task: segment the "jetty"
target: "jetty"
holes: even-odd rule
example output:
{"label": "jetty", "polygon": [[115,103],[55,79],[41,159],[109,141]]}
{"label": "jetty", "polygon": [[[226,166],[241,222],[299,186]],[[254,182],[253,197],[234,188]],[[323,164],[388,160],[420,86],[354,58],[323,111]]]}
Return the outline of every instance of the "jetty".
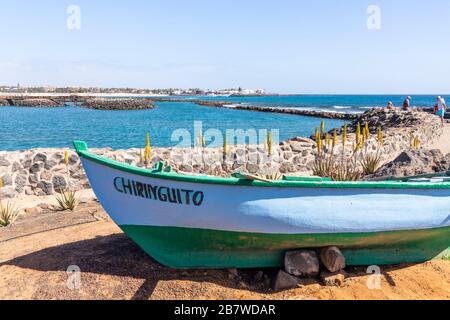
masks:
{"label": "jetty", "polygon": [[356,113],[345,113],[328,111],[293,108],[281,108],[258,106],[232,102],[228,101],[216,101],[197,99],[188,100],[184,99],[166,98],[153,98],[152,100],[156,102],[187,102],[196,104],[201,106],[242,110],[258,112],[275,113],[287,114],[320,118],[328,119],[347,120],[356,120],[360,114]]}
{"label": "jetty", "polygon": [[151,99],[141,98],[137,99],[127,98],[96,98],[92,99],[89,99],[82,103],[82,106],[87,108],[99,110],[141,110],[150,109],[154,108],[154,104]]}

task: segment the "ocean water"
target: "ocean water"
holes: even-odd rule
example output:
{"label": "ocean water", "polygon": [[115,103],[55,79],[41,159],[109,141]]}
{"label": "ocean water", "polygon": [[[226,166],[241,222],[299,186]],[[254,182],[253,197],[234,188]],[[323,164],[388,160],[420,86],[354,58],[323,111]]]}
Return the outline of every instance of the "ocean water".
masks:
{"label": "ocean water", "polygon": [[[189,140],[193,144],[195,139],[194,122],[200,120],[204,134],[210,129],[218,129],[223,134],[228,130],[238,129],[247,130],[252,129],[256,130],[265,129],[278,130],[280,141],[297,136],[310,136],[320,124],[321,119],[292,115],[266,113],[199,106],[188,101],[199,97],[184,97],[187,101],[178,103],[157,103],[155,109],[139,111],[100,111],[71,106],[47,109],[19,107],[0,107],[0,150],[18,150],[42,147],[71,147],[71,142],[77,139],[86,141],[90,147],[111,147],[115,149],[121,148],[142,147],[145,143],[145,133],[149,132],[153,146],[175,146],[180,140],[173,134],[181,131],[190,134]],[[375,106],[384,106],[388,100],[399,106],[404,98],[400,96],[323,96],[315,95],[311,96],[230,97],[200,97],[203,99],[212,99],[234,103],[240,102],[255,105],[277,107],[319,109],[350,112],[361,112]],[[435,97],[431,96],[413,97],[412,105],[420,106],[433,106]],[[343,125],[343,121],[326,119],[326,128],[330,129]],[[207,145],[217,146],[220,142],[206,141]],[[265,134],[259,136],[260,141],[264,140]]]}
{"label": "ocean water", "polygon": [[[0,107],[0,150],[18,150],[42,147],[69,147],[73,140],[85,140],[90,147],[111,147],[115,149],[124,149],[134,147],[143,147],[145,143],[145,133],[150,132],[152,146],[173,146],[178,144],[178,138],[172,139],[173,134],[182,131],[190,133],[191,137],[191,144],[195,143],[194,121],[202,122],[202,131],[206,135],[209,129],[219,129],[224,136],[227,129],[257,130],[264,129],[279,130],[280,141],[297,136],[308,136],[314,133],[314,128],[320,126],[321,119],[280,114],[275,114],[218,108],[202,107],[188,102],[184,103],[157,103],[155,109],[138,111],[100,111],[71,106],[67,107],[46,109],[19,107]],[[341,125],[343,121],[327,120],[325,125],[329,129]],[[207,145],[217,146],[217,143],[206,141]],[[262,135],[261,140],[267,136]]]}

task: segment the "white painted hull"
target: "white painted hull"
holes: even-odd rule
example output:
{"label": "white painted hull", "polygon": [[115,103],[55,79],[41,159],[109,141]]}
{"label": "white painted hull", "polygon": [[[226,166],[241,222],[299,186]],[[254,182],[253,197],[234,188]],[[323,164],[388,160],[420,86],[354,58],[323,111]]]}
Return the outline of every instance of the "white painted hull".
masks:
{"label": "white painted hull", "polygon": [[[169,180],[129,173],[83,158],[81,159],[94,191],[107,212],[118,225],[127,225],[190,228],[239,232],[277,234],[312,234],[361,233],[441,228],[450,226],[450,189],[427,189],[333,188],[263,187],[232,185],[208,184]],[[185,193],[181,193],[181,199],[175,190],[173,199],[176,203],[163,200],[167,190],[163,188],[161,193],[162,199],[148,194],[149,198],[136,195],[134,191],[124,190],[122,178],[126,181],[132,181],[155,187],[164,187],[177,190],[189,190],[201,192],[203,196],[201,204],[185,203]]]}

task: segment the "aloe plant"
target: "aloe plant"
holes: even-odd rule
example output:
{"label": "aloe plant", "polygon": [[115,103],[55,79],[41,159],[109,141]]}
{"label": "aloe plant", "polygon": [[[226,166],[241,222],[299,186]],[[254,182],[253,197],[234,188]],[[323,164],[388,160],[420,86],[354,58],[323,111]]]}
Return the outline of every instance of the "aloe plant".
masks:
{"label": "aloe plant", "polygon": [[68,189],[64,189],[66,190],[61,190],[59,195],[56,195],[55,197],[60,207],[61,212],[62,211],[66,211],[67,210],[74,211],[78,205],[78,201],[76,197],[76,193],[75,192]]}
{"label": "aloe plant", "polygon": [[7,202],[4,206],[0,201],[0,225],[1,227],[5,227],[14,223],[17,219],[19,215],[19,211],[11,202]]}
{"label": "aloe plant", "polygon": [[370,132],[367,122],[363,128],[358,122],[356,129],[355,135],[355,139],[350,156],[346,152],[346,147],[348,136],[348,129],[345,124],[343,130],[341,155],[335,154],[335,149],[337,142],[337,137],[336,130],[334,131],[332,141],[329,136],[325,135],[325,143],[323,142],[318,129],[316,129],[317,149],[318,153],[312,169],[314,175],[322,177],[330,178],[335,181],[356,181],[362,179],[364,175],[369,175],[375,173],[379,168],[382,161],[382,157],[381,153],[383,144],[383,136],[381,128],[379,128],[377,137],[378,147],[375,152],[368,149],[369,144]]}

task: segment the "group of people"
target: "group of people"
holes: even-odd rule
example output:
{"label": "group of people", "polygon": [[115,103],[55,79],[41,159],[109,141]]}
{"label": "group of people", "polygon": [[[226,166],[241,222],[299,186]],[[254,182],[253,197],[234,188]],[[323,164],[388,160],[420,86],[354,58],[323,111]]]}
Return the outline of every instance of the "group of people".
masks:
{"label": "group of people", "polygon": [[[446,103],[444,98],[440,96],[437,97],[437,102],[434,107],[434,111],[436,115],[440,117],[441,121],[441,125],[444,126],[444,119],[446,111],[447,108]],[[402,107],[403,111],[407,111],[410,110],[411,106],[411,96],[408,96],[404,101]],[[389,102],[387,106],[388,109],[393,109],[394,107],[393,103]]]}

